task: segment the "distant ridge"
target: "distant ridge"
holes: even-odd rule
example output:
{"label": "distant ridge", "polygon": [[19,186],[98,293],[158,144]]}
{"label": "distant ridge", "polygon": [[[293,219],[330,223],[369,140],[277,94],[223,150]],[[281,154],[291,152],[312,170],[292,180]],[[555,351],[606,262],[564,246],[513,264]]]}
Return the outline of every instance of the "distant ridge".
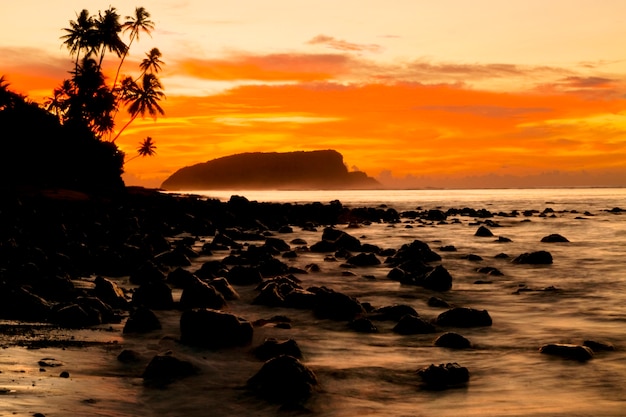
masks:
{"label": "distant ridge", "polygon": [[361,171],[349,172],[343,162],[343,156],[335,150],[317,150],[315,151],[301,151],[281,153],[243,153],[219,158],[179,169],[162,183],[161,188],[172,191],[186,190],[245,189],[371,189],[381,188],[381,184]]}

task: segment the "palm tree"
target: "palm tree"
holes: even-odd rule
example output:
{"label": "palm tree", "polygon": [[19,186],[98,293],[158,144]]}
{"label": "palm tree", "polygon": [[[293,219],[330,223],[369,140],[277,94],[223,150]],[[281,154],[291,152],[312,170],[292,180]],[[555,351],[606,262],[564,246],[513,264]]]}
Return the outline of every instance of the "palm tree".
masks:
{"label": "palm tree", "polygon": [[70,55],[76,55],[75,67],[78,67],[81,49],[87,49],[91,46],[92,42],[94,27],[94,20],[89,14],[89,10],[83,9],[77,16],[77,21],[70,21],[70,27],[62,29],[67,32],[61,39],[64,39],[63,45],[65,45],[70,52]]}
{"label": "palm tree", "polygon": [[127,49],[121,58],[116,74],[113,85],[115,87],[121,68],[131,46],[135,39],[139,40],[140,32],[146,32],[149,36],[154,28],[154,22],[150,20],[150,13],[143,7],[136,7],[134,16],[126,16],[127,21],[122,26],[122,31],[125,33],[130,31],[129,42]]}
{"label": "palm tree", "polygon": [[147,58],[144,58],[140,64],[140,68],[143,72],[143,74],[150,72],[158,73],[161,69],[161,65],[165,63],[160,60],[162,54],[158,48],[152,48],[146,55]]}
{"label": "palm tree", "polygon": [[119,21],[120,16],[119,15],[114,7],[110,7],[103,14],[99,11],[99,17],[95,21],[95,29],[97,34],[93,40],[93,47],[97,46],[100,51],[100,58],[98,66],[99,70],[101,68],[105,53],[106,50],[116,53],[117,57],[121,57],[127,52],[128,48],[126,44],[122,40],[119,35],[122,30],[122,26]]}
{"label": "palm tree", "polygon": [[141,157],[152,156],[156,155],[156,146],[152,138],[148,136],[142,141],[137,149],[137,154],[131,158],[125,161],[125,163],[129,162],[137,158]]}
{"label": "palm tree", "polygon": [[112,141],[113,143],[129,125],[140,115],[143,117],[148,113],[155,121],[159,114],[164,116],[164,110],[160,107],[159,102],[161,99],[165,98],[165,94],[161,91],[163,87],[157,77],[151,73],[143,74],[141,85],[138,84],[129,77],[127,77],[121,82],[125,89],[122,93],[121,99],[124,103],[129,104],[128,109],[131,118],[118,133]]}

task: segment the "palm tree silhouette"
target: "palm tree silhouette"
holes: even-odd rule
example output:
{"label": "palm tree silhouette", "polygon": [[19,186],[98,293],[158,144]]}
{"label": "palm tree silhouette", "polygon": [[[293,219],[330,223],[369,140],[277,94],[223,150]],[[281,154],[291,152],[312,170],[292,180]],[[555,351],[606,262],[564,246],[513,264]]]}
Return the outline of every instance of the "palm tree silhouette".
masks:
{"label": "palm tree silhouette", "polygon": [[62,29],[67,33],[60,38],[64,40],[63,45],[65,45],[70,52],[70,55],[76,55],[75,66],[77,68],[79,64],[80,52],[83,49],[87,50],[92,46],[94,34],[94,20],[90,15],[88,10],[84,9],[77,16],[77,21],[70,21],[70,27]]}
{"label": "palm tree silhouette", "polygon": [[117,57],[121,57],[127,53],[128,47],[122,40],[119,35],[122,30],[122,26],[119,21],[120,17],[115,7],[110,7],[103,14],[99,11],[99,17],[95,21],[95,35],[92,46],[97,48],[100,52],[100,57],[98,65],[98,69],[101,68],[105,53],[106,50],[116,53]]}
{"label": "palm tree silhouette", "polygon": [[141,74],[145,74],[149,72],[157,73],[160,72],[162,63],[164,65],[165,63],[159,59],[163,56],[158,48],[152,48],[146,55],[147,58],[144,58],[140,64],[140,69],[144,72]]}
{"label": "palm tree silhouette", "polygon": [[123,87],[121,100],[128,105],[128,111],[131,116],[131,118],[116,135],[112,142],[114,142],[129,125],[140,115],[143,117],[148,113],[155,121],[159,114],[164,115],[164,111],[160,106],[158,102],[166,96],[162,91],[162,86],[155,74],[147,73],[143,75],[141,85],[137,83],[128,76],[122,82]]}
{"label": "palm tree silhouette", "polygon": [[156,144],[149,135],[142,141],[137,149],[137,154],[124,162],[127,163],[137,158],[141,157],[152,156],[156,155]]}
{"label": "palm tree silhouette", "polygon": [[117,70],[113,85],[115,89],[121,68],[132,44],[135,39],[139,40],[140,36],[140,32],[145,32],[149,36],[154,28],[154,22],[150,20],[150,13],[143,7],[136,7],[134,16],[126,16],[127,21],[121,26],[124,33],[130,31],[129,42],[126,51],[122,56],[119,64]]}

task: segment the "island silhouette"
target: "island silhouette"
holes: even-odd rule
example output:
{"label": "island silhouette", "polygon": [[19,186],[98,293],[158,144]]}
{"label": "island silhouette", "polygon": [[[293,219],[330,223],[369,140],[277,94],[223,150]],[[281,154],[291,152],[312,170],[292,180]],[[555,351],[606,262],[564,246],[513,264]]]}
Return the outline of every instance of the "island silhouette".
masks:
{"label": "island silhouette", "polygon": [[380,183],[362,171],[349,171],[343,161],[343,156],[335,150],[314,150],[316,151],[274,152],[267,153],[257,152],[236,154],[181,168],[163,182],[161,188],[171,191],[189,190],[238,189],[370,189],[382,188]]}

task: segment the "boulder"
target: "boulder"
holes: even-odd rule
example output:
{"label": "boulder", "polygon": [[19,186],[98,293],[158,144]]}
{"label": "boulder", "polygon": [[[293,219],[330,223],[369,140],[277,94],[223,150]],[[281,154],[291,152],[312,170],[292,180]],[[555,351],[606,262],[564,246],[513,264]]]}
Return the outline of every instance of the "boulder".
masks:
{"label": "boulder", "polygon": [[133,333],[146,333],[155,330],[161,329],[161,323],[153,311],[145,307],[139,307],[131,313],[124,326],[123,331],[124,334]]}
{"label": "boulder", "polygon": [[569,242],[569,240],[563,236],[559,234],[551,234],[547,236],[546,236],[541,239],[541,242],[546,243],[565,243]]}
{"label": "boulder", "polygon": [[445,267],[441,265],[437,265],[434,269],[427,274],[422,280],[417,283],[421,284],[425,288],[430,289],[436,291],[447,291],[451,289],[452,285],[452,277]]}
{"label": "boulder", "polygon": [[402,304],[397,305],[385,306],[374,309],[368,317],[373,320],[390,321],[399,321],[403,317],[407,315],[411,315],[417,317],[419,316],[418,312],[412,307],[408,305]]}
{"label": "boulder", "polygon": [[418,317],[411,315],[404,315],[393,329],[394,332],[403,335],[422,334],[433,333],[436,331],[433,325]]}
{"label": "boulder", "polygon": [[165,275],[153,262],[149,261],[141,266],[134,272],[129,277],[130,282],[137,285],[141,285],[147,283],[161,282],[167,280]]}
{"label": "boulder", "polygon": [[190,362],[181,360],[171,355],[164,354],[166,355],[158,355],[154,356],[145,369],[142,375],[145,384],[149,385],[162,386],[166,385],[178,379],[197,374],[198,370]]}
{"label": "boulder", "polygon": [[218,277],[210,281],[210,285],[214,287],[218,291],[221,293],[225,300],[234,300],[239,299],[239,295],[235,289],[231,286],[227,279],[222,277]]}
{"label": "boulder", "polygon": [[261,273],[258,268],[254,267],[239,266],[235,266],[229,270],[226,278],[231,284],[236,285],[252,285],[259,284],[263,279]]}
{"label": "boulder", "polygon": [[344,320],[352,320],[357,316],[364,313],[365,311],[359,301],[352,297],[325,287],[308,290],[315,293],[314,313],[318,318],[322,318],[341,321]]}
{"label": "boulder", "polygon": [[165,281],[160,281],[156,282],[147,282],[141,285],[135,291],[132,298],[133,304],[137,306],[145,306],[145,307],[157,310],[165,310],[173,308],[174,304],[172,293],[170,288]]}
{"label": "boulder", "polygon": [[261,360],[266,361],[272,358],[282,355],[288,355],[297,358],[302,358],[302,353],[297,343],[294,339],[289,339],[280,341],[274,338],[267,338],[263,343],[255,348],[253,352],[256,357]]}
{"label": "boulder", "polygon": [[348,263],[355,266],[373,266],[381,264],[381,262],[378,258],[374,253],[359,253],[358,255],[352,256],[347,259]]}
{"label": "boulder", "polygon": [[465,384],[469,381],[470,377],[469,370],[466,368],[461,366],[457,363],[448,363],[446,364],[441,364],[437,366],[433,364],[427,367],[418,370],[417,373],[424,383],[426,388],[439,390]]}
{"label": "boulder", "polygon": [[226,304],[225,297],[212,286],[202,281],[198,278],[195,278],[191,283],[186,286],[181,295],[180,302],[180,309],[189,309],[203,307],[209,308],[217,310],[222,309]]}
{"label": "boulder", "polygon": [[349,328],[357,332],[362,333],[377,333],[378,331],[377,327],[367,318],[361,317],[353,320],[348,323]]}
{"label": "boulder", "polygon": [[120,308],[124,308],[128,305],[128,301],[126,299],[123,290],[114,282],[101,276],[97,276],[94,282],[95,286],[93,292],[96,297],[113,307]]}
{"label": "boulder", "polygon": [[586,346],[581,345],[567,344],[546,344],[539,349],[540,353],[558,356],[563,358],[576,360],[581,361],[586,361],[592,359],[594,355],[592,349]]}
{"label": "boulder", "polygon": [[535,251],[537,252],[524,253],[513,259],[512,263],[519,264],[528,264],[543,265],[552,264],[553,260],[552,256],[549,252],[545,251]]}
{"label": "boulder", "polygon": [[267,361],[257,373],[247,381],[247,387],[269,401],[273,401],[285,404],[300,404],[306,401],[314,391],[318,385],[318,380],[313,372],[296,358],[286,355],[281,355]]}
{"label": "boulder", "polygon": [[494,236],[492,232],[488,228],[484,226],[480,226],[475,233],[474,236],[479,237],[492,237]]}
{"label": "boulder", "polygon": [[471,343],[468,339],[461,335],[453,332],[448,332],[443,334],[436,338],[433,342],[435,346],[451,348],[456,349],[466,349],[471,347]]}
{"label": "boulder", "polygon": [[185,344],[209,348],[218,348],[234,346],[239,346],[248,344],[252,341],[253,329],[251,323],[244,319],[228,313],[210,309],[201,308],[184,311],[181,317],[180,322],[181,338],[181,342]]}
{"label": "boulder", "polygon": [[439,315],[436,320],[437,325],[448,327],[459,327],[464,328],[471,327],[492,326],[492,320],[487,310],[481,310],[463,307],[455,307],[444,312]]}

